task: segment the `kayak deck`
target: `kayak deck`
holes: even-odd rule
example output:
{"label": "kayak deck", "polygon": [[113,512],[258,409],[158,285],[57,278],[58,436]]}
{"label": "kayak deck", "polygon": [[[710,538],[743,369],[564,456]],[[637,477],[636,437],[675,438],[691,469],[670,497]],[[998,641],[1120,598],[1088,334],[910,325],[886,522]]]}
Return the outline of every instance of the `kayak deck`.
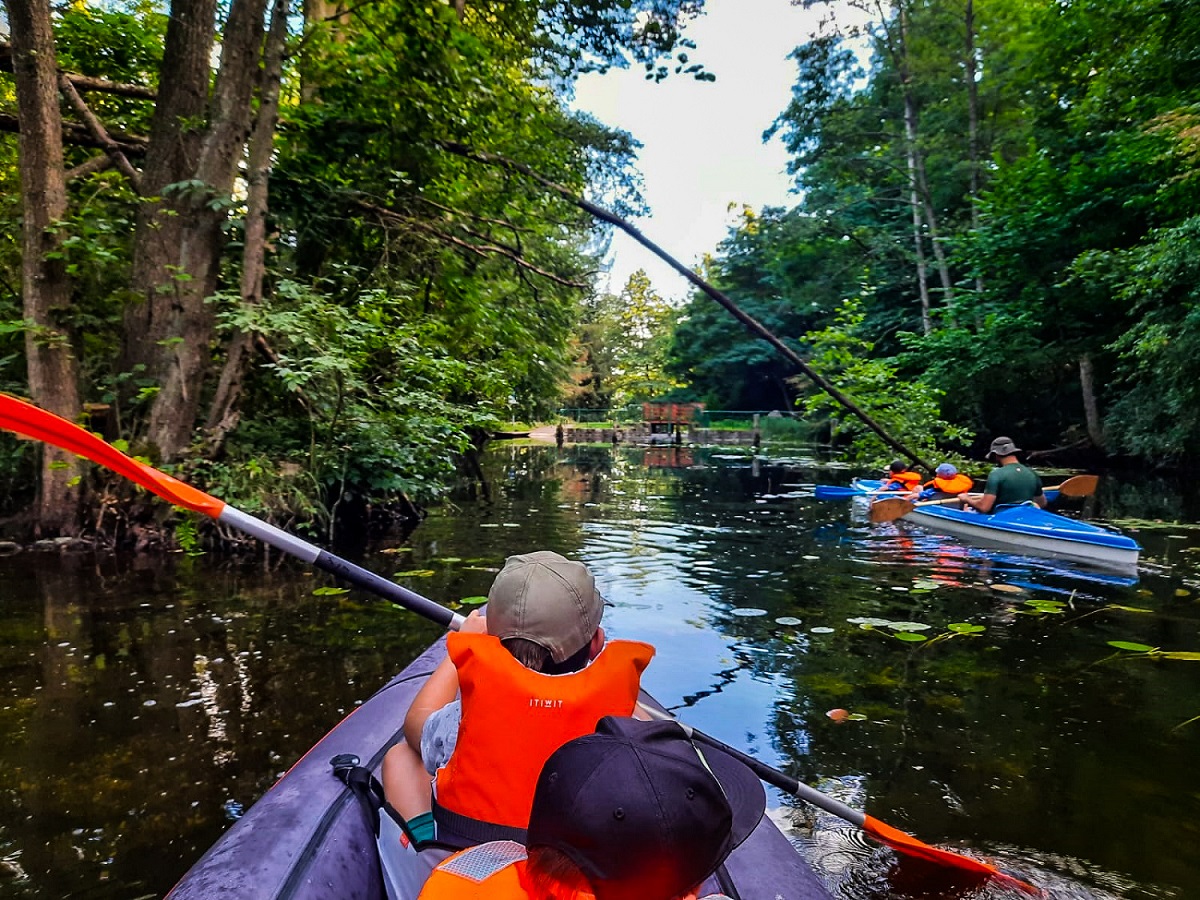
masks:
{"label": "kayak deck", "polygon": [[[168,894],[168,900],[331,900],[386,900],[374,835],[354,792],[332,774],[330,759],[340,754],[354,754],[377,775],[386,751],[399,737],[404,715],[416,694],[445,654],[445,641],[440,639],[367,701],[351,713],[307,753],[213,845]],[[830,900],[829,892],[786,837],[765,814],[753,834],[727,859],[725,868],[741,900]],[[708,892],[721,890],[713,878]]]}

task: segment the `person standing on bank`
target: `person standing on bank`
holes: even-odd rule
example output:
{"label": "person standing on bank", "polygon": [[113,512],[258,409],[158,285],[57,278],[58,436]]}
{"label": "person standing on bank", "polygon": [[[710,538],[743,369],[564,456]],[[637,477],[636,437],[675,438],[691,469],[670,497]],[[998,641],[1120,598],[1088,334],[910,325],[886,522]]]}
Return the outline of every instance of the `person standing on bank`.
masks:
{"label": "person standing on bank", "polygon": [[1001,436],[994,440],[986,456],[998,466],[989,474],[983,494],[963,493],[958,496],[965,506],[983,513],[993,513],[998,506],[1015,505],[1031,501],[1044,508],[1047,504],[1040,477],[1031,469],[1019,462],[1016,454],[1022,452],[1009,437]]}

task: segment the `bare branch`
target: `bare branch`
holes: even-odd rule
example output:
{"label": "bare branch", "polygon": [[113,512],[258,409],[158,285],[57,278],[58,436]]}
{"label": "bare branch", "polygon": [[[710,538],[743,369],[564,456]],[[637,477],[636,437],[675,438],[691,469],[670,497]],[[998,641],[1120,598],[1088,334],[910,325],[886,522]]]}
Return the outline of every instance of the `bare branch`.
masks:
{"label": "bare branch", "polygon": [[[565,287],[582,290],[588,287],[587,283],[576,282],[541,268],[531,262],[515,249],[496,243],[473,243],[440,230],[429,223],[374,204],[361,199],[353,201],[359,208],[393,222],[404,225],[432,236],[442,241],[485,258],[490,255],[497,255],[508,259],[521,268]],[[495,240],[485,237],[463,226],[459,226],[469,235],[483,241]]]}
{"label": "bare branch", "polygon": [[81,117],[90,134],[98,141],[114,165],[130,182],[136,192],[141,193],[141,182],[140,173],[135,169],[98,119],[83,100],[67,75],[60,74],[59,79],[60,91]]}
{"label": "bare branch", "polygon": [[113,165],[111,157],[106,154],[100,154],[90,158],[84,163],[65,172],[65,177],[68,181],[91,174],[105,170]]}
{"label": "bare branch", "polygon": [[[82,124],[63,121],[62,125],[63,129],[63,142],[74,145],[106,149]],[[110,137],[119,149],[128,156],[141,157],[147,152],[148,138],[116,132],[109,132]],[[0,112],[0,131],[20,134],[19,123],[15,115]]]}

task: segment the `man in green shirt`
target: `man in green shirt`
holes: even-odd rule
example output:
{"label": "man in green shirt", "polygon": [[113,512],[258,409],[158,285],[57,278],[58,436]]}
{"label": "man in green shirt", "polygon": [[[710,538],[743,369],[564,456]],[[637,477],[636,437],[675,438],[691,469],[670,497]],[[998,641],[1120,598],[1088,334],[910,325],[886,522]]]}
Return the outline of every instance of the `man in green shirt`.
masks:
{"label": "man in green shirt", "polygon": [[1031,500],[1043,509],[1047,503],[1043,490],[1041,479],[1035,472],[1019,462],[1016,455],[1021,451],[1010,438],[1001,436],[993,441],[987,457],[999,466],[990,473],[983,494],[963,493],[958,496],[966,507],[971,507],[983,513],[992,513],[997,506],[1023,503]]}

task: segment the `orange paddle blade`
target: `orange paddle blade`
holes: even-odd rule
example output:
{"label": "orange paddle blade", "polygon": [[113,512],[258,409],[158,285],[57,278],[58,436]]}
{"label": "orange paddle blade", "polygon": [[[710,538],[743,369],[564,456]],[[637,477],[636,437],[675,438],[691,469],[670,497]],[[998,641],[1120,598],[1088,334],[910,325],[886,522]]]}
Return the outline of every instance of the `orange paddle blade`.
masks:
{"label": "orange paddle blade", "polygon": [[868,815],[864,817],[863,828],[874,839],[906,855],[922,859],[939,865],[948,866],[986,878],[996,879],[1004,885],[1014,887],[1031,896],[1042,897],[1044,892],[1034,886],[1004,873],[994,866],[966,856],[936,848]]}
{"label": "orange paddle blade", "polygon": [[1100,478],[1095,475],[1079,475],[1068,478],[1057,487],[1060,496],[1075,497],[1084,497],[1094,495]]}
{"label": "orange paddle blade", "polygon": [[114,470],[174,504],[217,519],[225,506],[223,502],[141,462],[131,458],[76,424],[11,396],[0,394],[0,428],[51,444]]}

